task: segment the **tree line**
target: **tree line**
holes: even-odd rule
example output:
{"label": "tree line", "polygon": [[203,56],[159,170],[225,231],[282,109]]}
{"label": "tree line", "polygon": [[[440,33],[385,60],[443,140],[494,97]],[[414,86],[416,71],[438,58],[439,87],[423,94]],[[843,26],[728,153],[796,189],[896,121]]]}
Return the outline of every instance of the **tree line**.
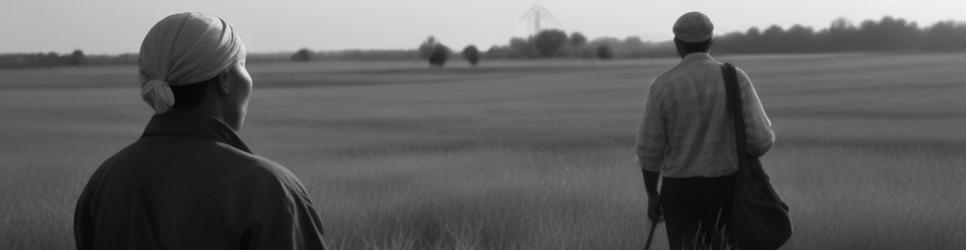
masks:
{"label": "tree line", "polygon": [[590,40],[580,32],[574,32],[569,35],[561,30],[551,29],[541,31],[530,37],[526,38],[514,37],[505,45],[495,45],[485,52],[487,59],[528,59],[551,58],[596,58],[600,59],[623,58],[668,57],[674,55],[674,46],[669,42],[657,42],[643,41],[640,37],[633,36],[622,39],[613,37],[601,37]]}
{"label": "tree line", "polygon": [[82,50],[77,49],[72,52],[67,54],[59,54],[55,52],[39,53],[16,53],[0,54],[0,69],[7,68],[24,68],[47,67],[73,66],[94,65],[136,64],[138,55],[133,53],[128,53],[116,55],[85,55]]}
{"label": "tree line", "polygon": [[926,27],[920,27],[914,22],[910,22],[903,19],[887,16],[879,20],[864,20],[857,25],[844,18],[835,19],[829,27],[817,30],[800,25],[794,25],[786,29],[776,25],[770,26],[762,30],[753,27],[744,32],[736,32],[717,37],[713,49],[718,52],[747,54],[764,53],[818,53],[841,52],[932,52],[966,51],[966,24],[953,21],[942,21]]}
{"label": "tree line", "polygon": [[[811,27],[795,24],[786,29],[775,24],[763,29],[753,27],[744,32],[734,32],[715,37],[712,49],[715,53],[728,54],[804,53],[873,52],[943,52],[966,51],[966,23],[951,21],[942,21],[929,26],[919,27],[917,23],[886,16],[879,20],[865,20],[856,24],[844,18],[835,19],[827,28],[816,30]],[[590,40],[580,32],[567,33],[557,29],[547,29],[525,38],[513,37],[505,45],[496,45],[481,53],[474,45],[467,46],[462,53],[474,65],[483,59],[596,58],[600,59],[673,57],[677,55],[673,41],[654,42],[644,40],[635,36],[625,38],[603,37]],[[428,60],[432,66],[442,66],[453,51],[430,35],[414,52],[421,59]]]}
{"label": "tree line", "polygon": [[[716,36],[712,49],[715,53],[732,54],[874,52],[943,52],[966,51],[966,23],[954,21],[943,21],[927,26],[920,27],[917,23],[886,16],[878,20],[865,20],[856,24],[844,18],[835,19],[828,27],[819,29],[796,24],[786,28],[776,25],[761,29],[752,27],[745,31]],[[465,46],[459,53],[473,65],[482,60],[503,59],[581,58],[648,58],[676,56],[675,46],[672,41],[652,42],[633,36],[625,38],[605,37],[589,39],[580,32],[569,33],[556,29],[547,29],[528,37],[513,37],[505,44],[493,46],[484,51],[472,45]],[[337,60],[407,60],[420,59],[430,61],[431,65],[442,66],[455,51],[435,38],[431,36],[414,49],[318,51],[302,48],[293,53],[253,53],[248,56],[251,62]],[[0,54],[0,68],[52,67],[97,64],[136,64],[137,54],[105,55],[86,55],[79,49],[67,54],[41,53]]]}
{"label": "tree line", "polygon": [[[794,25],[786,29],[776,25],[769,26],[763,30],[753,27],[744,32],[734,32],[714,37],[712,48],[716,53],[731,54],[794,53],[872,52],[941,52],[966,51],[966,23],[951,21],[942,21],[926,27],[920,27],[914,22],[910,22],[900,18],[886,16],[879,20],[864,20],[857,25],[844,18],[835,19],[829,27],[818,30],[800,25]],[[544,30],[529,38],[512,38],[507,45],[494,46],[485,53],[490,58],[513,59],[522,58],[526,59],[556,57],[607,58],[600,53],[604,49],[611,51],[613,57],[626,58],[672,57],[677,55],[673,41],[655,42],[646,42],[634,36],[623,39],[608,37],[597,38],[585,43],[586,38],[580,33],[572,33],[569,37],[561,30]]]}

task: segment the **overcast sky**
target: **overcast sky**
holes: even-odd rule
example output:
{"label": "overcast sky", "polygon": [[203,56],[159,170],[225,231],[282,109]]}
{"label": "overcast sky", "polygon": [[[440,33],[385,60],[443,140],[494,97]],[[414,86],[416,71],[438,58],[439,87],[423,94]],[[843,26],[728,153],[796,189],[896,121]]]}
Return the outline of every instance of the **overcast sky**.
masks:
{"label": "overcast sky", "polygon": [[[532,25],[520,19],[536,1],[523,0],[195,0],[4,0],[0,12],[0,53],[53,51],[64,53],[79,48],[90,54],[137,52],[143,37],[154,23],[169,14],[188,11],[197,11],[222,17],[237,29],[251,52],[293,51],[301,47],[317,50],[414,48],[430,34],[454,49],[473,43],[484,50],[495,44],[504,44],[513,36],[524,36],[532,30]],[[540,4],[552,13],[557,23],[547,24],[570,32],[579,31],[591,38],[602,36],[626,37],[638,36],[646,40],[666,40],[671,38],[671,25],[678,16],[688,11],[701,11],[709,15],[716,26],[716,33],[742,31],[752,26],[761,27],[776,24],[786,27],[796,23],[817,28],[827,27],[835,17],[845,17],[855,22],[889,15],[917,22],[922,26],[949,19],[966,20],[966,1],[962,0],[710,0],[680,1],[608,0],[541,0]]]}

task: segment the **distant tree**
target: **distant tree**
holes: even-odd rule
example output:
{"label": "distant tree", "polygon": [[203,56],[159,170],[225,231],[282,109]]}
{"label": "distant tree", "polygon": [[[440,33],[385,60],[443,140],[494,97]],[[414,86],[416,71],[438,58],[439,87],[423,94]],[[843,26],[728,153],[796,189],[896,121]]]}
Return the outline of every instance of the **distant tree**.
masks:
{"label": "distant tree", "polygon": [[435,49],[439,43],[434,36],[429,36],[418,48],[419,56],[420,58],[425,60],[430,58],[433,53]]}
{"label": "distant tree", "polygon": [[763,52],[767,53],[771,53],[780,52],[782,45],[785,32],[783,28],[777,25],[772,25],[764,30],[761,35],[763,46],[759,49]]}
{"label": "distant tree", "polygon": [[884,39],[875,42],[883,43],[885,50],[909,50],[920,45],[918,25],[914,22],[908,22],[901,18],[893,18],[889,16],[885,16],[879,21],[878,30],[881,35],[880,39]]}
{"label": "distant tree", "polygon": [[513,54],[511,49],[507,46],[493,45],[484,53],[486,58],[491,59],[504,59],[511,58],[512,53]]}
{"label": "distant tree", "polygon": [[751,37],[755,37],[756,38],[761,35],[761,33],[757,27],[750,27],[746,33],[746,35],[747,35]]}
{"label": "distant tree", "polygon": [[743,37],[741,34],[737,34],[738,38],[738,42],[739,46],[743,46],[742,48],[738,48],[740,52],[752,52],[760,47],[761,41],[761,37],[762,35],[760,30],[756,27],[750,27],[747,31]]}
{"label": "distant tree", "polygon": [[786,31],[782,52],[791,52],[795,53],[802,52],[810,52],[814,51],[814,45],[812,41],[815,37],[813,30],[809,27],[805,27],[796,23]]}
{"label": "distant tree", "polygon": [[554,29],[540,31],[534,38],[534,44],[540,57],[547,58],[556,56],[563,46],[568,42],[568,38],[566,33],[560,30]]}
{"label": "distant tree", "polygon": [[525,39],[517,37],[510,38],[509,45],[513,58],[532,58],[537,56],[538,54],[537,50],[533,44],[529,41]]}
{"label": "distant tree", "polygon": [[291,55],[290,59],[293,61],[302,62],[306,62],[311,61],[312,57],[312,53],[309,49],[305,48],[301,48],[293,54]]}
{"label": "distant tree", "polygon": [[641,47],[645,46],[643,40],[639,37],[635,36],[631,36],[626,38],[625,38],[623,42],[625,46],[632,47]]}
{"label": "distant tree", "polygon": [[922,44],[923,50],[942,51],[961,50],[966,49],[966,24],[958,23],[951,21],[940,21],[925,30]]}
{"label": "distant tree", "polygon": [[81,50],[77,49],[72,52],[72,53],[69,57],[69,61],[70,65],[78,66],[79,65],[83,65],[87,63],[86,58],[84,54]]}
{"label": "distant tree", "polygon": [[449,48],[442,44],[437,43],[435,47],[431,51],[429,58],[429,62],[431,66],[438,67],[443,67],[446,62],[451,52]]}
{"label": "distant tree", "polygon": [[612,50],[610,46],[606,44],[601,44],[597,49],[597,57],[602,60],[607,60],[612,59],[614,55]]}
{"label": "distant tree", "polygon": [[835,52],[844,51],[851,51],[858,47],[858,42],[855,36],[856,32],[856,27],[848,20],[842,17],[839,17],[832,21],[831,25],[827,30],[827,39],[824,48],[825,51],[831,51]]}
{"label": "distant tree", "polygon": [[472,45],[469,45],[463,49],[462,54],[465,60],[466,59],[471,65],[475,66],[479,62],[480,54],[480,53],[476,46]]}
{"label": "distant tree", "polygon": [[56,52],[51,51],[47,53],[47,54],[41,61],[43,66],[48,67],[62,65],[63,60],[61,56],[56,53]]}
{"label": "distant tree", "polygon": [[573,32],[570,36],[569,42],[570,46],[577,48],[584,46],[587,42],[588,41],[587,37],[582,34],[578,32]]}

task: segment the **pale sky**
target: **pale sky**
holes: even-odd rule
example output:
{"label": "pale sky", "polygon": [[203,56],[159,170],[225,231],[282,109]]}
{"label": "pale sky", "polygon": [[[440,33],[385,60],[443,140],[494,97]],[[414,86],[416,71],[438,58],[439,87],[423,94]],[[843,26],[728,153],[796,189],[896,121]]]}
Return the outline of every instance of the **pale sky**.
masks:
{"label": "pale sky", "polygon": [[[458,49],[472,43],[484,50],[495,44],[506,44],[511,36],[526,36],[532,29],[532,25],[521,20],[525,12],[537,1],[528,0],[207,0],[1,0],[0,13],[0,53],[54,51],[65,54],[77,48],[91,54],[137,52],[145,34],[155,22],[170,14],[188,11],[196,11],[222,17],[237,29],[250,52],[293,51],[303,46],[315,50],[416,48],[427,36],[433,35],[449,47]],[[590,38],[602,36],[626,37],[638,36],[645,40],[665,41],[672,37],[671,26],[678,16],[688,11],[702,11],[711,17],[718,34],[777,24],[786,28],[796,23],[820,29],[827,26],[835,17],[845,17],[857,23],[865,19],[879,19],[886,15],[903,18],[926,26],[941,20],[966,20],[966,1],[962,0],[700,0],[690,1],[598,0],[540,0],[540,4],[554,15],[557,25],[551,25],[569,32],[580,31]]]}

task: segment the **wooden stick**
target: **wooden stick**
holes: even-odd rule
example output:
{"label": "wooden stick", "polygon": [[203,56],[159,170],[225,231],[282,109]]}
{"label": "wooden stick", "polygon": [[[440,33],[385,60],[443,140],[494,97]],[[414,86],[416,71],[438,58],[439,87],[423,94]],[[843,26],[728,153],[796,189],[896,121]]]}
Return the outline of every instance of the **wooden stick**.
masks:
{"label": "wooden stick", "polygon": [[649,250],[652,242],[655,231],[656,228],[659,223],[657,222],[652,222],[650,229],[649,235],[647,239],[646,244],[644,249],[647,250]]}

